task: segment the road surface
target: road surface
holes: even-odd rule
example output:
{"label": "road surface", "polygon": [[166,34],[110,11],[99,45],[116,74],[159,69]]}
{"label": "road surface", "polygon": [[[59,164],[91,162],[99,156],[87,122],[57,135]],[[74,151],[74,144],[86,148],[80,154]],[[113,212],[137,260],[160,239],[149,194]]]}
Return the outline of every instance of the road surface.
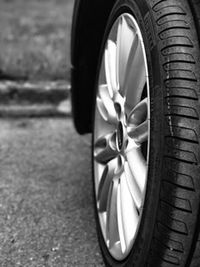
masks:
{"label": "road surface", "polygon": [[101,267],[103,264],[96,238],[92,199],[90,161],[90,152],[89,137],[81,137],[76,134],[69,119],[23,119],[19,120],[0,120],[0,127],[0,248],[0,267],[57,267],[90,266]]}

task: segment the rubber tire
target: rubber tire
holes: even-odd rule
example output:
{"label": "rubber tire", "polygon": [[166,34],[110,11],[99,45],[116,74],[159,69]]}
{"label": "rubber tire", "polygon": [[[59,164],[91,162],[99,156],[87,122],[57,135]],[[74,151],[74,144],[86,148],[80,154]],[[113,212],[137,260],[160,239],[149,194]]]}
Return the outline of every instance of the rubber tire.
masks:
{"label": "rubber tire", "polygon": [[[196,26],[198,35],[199,37],[199,44],[200,42],[200,1],[198,0],[189,0],[191,7],[195,21]],[[195,251],[193,255],[191,265],[190,267],[199,267],[200,265],[200,223],[199,226],[199,230],[198,239],[195,245]]]}
{"label": "rubber tire", "polygon": [[197,259],[194,264],[193,258],[198,238],[200,219],[199,213],[200,195],[200,105],[199,101],[200,75],[200,52],[197,32],[191,8],[187,0],[118,0],[115,5],[110,16],[102,45],[99,63],[100,64],[108,34],[114,22],[122,13],[127,12],[132,14],[139,24],[143,37],[146,50],[150,78],[151,125],[150,148],[150,157],[147,190],[143,214],[138,234],[129,256],[124,261],[119,262],[112,258],[104,242],[99,222],[97,209],[95,203],[95,210],[99,243],[106,266],[123,267],[127,266],[142,267],[170,267],[174,266],[187,267],[195,267],[200,266],[200,259]]}

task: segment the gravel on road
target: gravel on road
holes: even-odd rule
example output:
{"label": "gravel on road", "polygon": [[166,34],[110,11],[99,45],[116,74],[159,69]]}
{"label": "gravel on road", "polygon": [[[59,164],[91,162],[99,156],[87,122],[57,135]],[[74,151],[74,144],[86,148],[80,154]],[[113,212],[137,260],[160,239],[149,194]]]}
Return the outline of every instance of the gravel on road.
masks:
{"label": "gravel on road", "polygon": [[94,266],[99,267],[103,265],[96,237],[92,198],[90,160],[90,146],[87,137],[81,137],[76,134],[70,120],[64,119],[22,119],[18,120],[0,120],[0,160],[1,164],[0,173],[0,267],[49,267]]}

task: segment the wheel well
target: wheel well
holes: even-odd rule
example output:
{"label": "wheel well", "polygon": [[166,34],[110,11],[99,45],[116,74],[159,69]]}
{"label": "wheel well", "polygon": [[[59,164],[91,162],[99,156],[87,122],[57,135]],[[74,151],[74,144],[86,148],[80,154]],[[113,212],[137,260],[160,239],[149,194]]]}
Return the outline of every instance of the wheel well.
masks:
{"label": "wheel well", "polygon": [[74,16],[72,28],[71,58],[72,66],[72,104],[74,123],[77,130],[81,135],[92,131],[92,120],[93,106],[95,79],[98,61],[98,57],[106,25],[109,15],[116,0],[76,0],[74,11]]}

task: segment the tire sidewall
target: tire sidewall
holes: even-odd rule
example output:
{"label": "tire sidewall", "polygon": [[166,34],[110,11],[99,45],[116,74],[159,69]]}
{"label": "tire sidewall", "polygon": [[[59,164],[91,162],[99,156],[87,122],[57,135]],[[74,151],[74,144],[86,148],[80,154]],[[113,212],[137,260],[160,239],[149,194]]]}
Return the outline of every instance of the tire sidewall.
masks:
{"label": "tire sidewall", "polygon": [[[94,180],[93,178],[94,194],[94,202],[98,236],[101,250],[107,266],[128,266],[141,267],[145,265],[149,251],[156,219],[156,213],[159,200],[160,182],[162,171],[162,164],[164,141],[164,112],[163,93],[162,84],[164,87],[163,80],[163,75],[161,71],[160,54],[160,50],[157,45],[158,42],[154,30],[155,25],[149,4],[145,1],[137,0],[119,0],[116,3],[110,15],[109,19],[103,40],[99,60],[96,82],[96,91],[97,93],[98,78],[101,62],[108,36],[114,22],[123,13],[129,13],[134,16],[140,28],[143,37],[146,53],[148,66],[150,90],[150,112],[151,118],[150,129],[150,152],[148,176],[147,189],[143,212],[141,221],[136,239],[132,249],[129,255],[125,260],[120,262],[115,260],[110,254],[104,241],[98,216],[96,201]],[[93,125],[94,127],[95,111],[96,107],[94,104],[93,117]],[[93,146],[92,149],[92,165],[94,161],[93,156]],[[94,166],[92,166],[93,177],[94,175]],[[94,102],[96,104],[96,92]]]}

